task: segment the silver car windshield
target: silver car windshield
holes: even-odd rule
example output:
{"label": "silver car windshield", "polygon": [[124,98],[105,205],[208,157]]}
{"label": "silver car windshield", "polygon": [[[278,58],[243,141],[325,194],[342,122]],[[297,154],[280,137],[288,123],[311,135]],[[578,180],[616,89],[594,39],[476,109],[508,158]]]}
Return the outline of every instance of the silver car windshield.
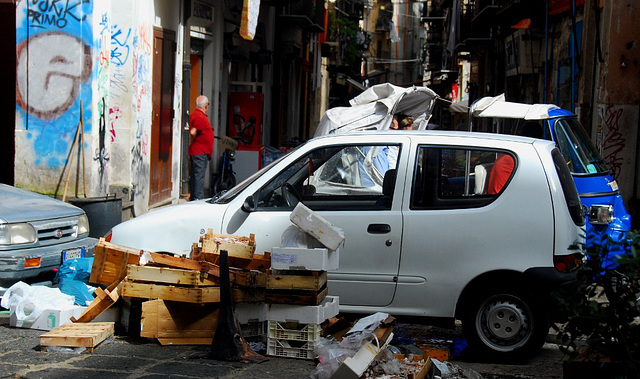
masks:
{"label": "silver car windshield", "polygon": [[570,170],[573,175],[578,175],[601,174],[609,172],[608,166],[604,161],[582,127],[576,119],[560,119],[555,122],[553,127],[558,147]]}

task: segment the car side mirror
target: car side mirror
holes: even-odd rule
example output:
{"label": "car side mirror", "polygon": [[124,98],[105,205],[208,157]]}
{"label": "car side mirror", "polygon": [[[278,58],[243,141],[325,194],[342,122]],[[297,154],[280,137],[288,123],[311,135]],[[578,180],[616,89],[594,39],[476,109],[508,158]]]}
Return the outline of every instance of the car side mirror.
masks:
{"label": "car side mirror", "polygon": [[252,196],[248,196],[243,203],[241,208],[243,212],[249,213],[253,212],[255,209],[255,201],[253,196],[251,195]]}

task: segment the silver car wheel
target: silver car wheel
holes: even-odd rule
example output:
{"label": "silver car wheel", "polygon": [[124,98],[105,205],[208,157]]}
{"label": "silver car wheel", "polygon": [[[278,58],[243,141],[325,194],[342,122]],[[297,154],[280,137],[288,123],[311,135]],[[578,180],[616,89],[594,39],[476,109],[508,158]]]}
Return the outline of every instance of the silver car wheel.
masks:
{"label": "silver car wheel", "polygon": [[510,295],[495,295],[484,301],[481,305],[475,319],[476,328],[479,337],[482,342],[493,350],[501,352],[510,352],[523,346],[528,342],[532,335],[534,327],[533,322],[532,312],[528,306],[520,298]]}

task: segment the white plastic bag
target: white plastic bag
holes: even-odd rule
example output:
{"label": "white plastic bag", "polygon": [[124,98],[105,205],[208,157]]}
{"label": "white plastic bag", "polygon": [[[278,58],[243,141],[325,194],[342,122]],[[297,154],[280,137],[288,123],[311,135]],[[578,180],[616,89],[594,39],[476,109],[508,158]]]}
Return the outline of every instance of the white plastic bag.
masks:
{"label": "white plastic bag", "polygon": [[25,323],[33,323],[45,309],[65,309],[73,306],[75,301],[74,296],[64,294],[57,288],[52,288],[44,286],[30,286],[23,282],[17,282],[6,291],[2,298],[1,304],[4,308],[8,308],[11,315],[15,315],[17,322],[19,326]]}

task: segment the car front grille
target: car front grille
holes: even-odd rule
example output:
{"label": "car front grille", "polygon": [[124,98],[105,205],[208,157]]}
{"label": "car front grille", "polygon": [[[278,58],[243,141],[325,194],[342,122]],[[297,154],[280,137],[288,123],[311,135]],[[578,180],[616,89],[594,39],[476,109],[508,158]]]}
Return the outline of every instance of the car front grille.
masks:
{"label": "car front grille", "polygon": [[75,240],[77,236],[77,218],[73,217],[69,218],[32,222],[32,224],[36,230],[38,238],[38,244],[41,246],[56,244]]}

